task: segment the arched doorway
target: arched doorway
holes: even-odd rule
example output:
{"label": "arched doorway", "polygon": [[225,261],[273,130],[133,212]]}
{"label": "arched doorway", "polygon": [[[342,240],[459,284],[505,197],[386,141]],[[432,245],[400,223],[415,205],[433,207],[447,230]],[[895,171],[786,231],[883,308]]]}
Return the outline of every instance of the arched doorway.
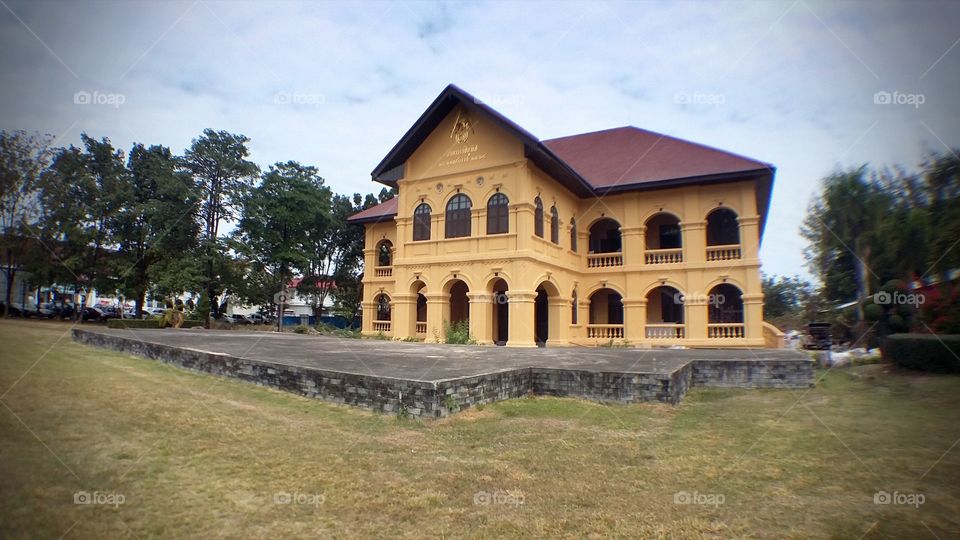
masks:
{"label": "arched doorway", "polygon": [[712,288],[708,296],[708,337],[716,339],[733,338],[745,338],[744,317],[742,291],[737,287],[731,284],[723,283]]}
{"label": "arched doorway", "polygon": [[392,313],[390,297],[383,293],[379,293],[374,299],[376,309],[375,318],[373,323],[374,331],[386,333],[391,331]]}
{"label": "arched doorway", "polygon": [[538,347],[545,347],[548,338],[549,322],[549,313],[548,294],[544,288],[541,286],[536,289],[537,295],[535,301],[535,342]]}
{"label": "arched doorway", "polygon": [[449,315],[450,313],[449,324],[452,326],[465,322],[469,325],[469,300],[467,296],[469,289],[466,283],[461,280],[454,280],[449,287]]}
{"label": "arched doorway", "polygon": [[706,257],[708,261],[720,261],[737,259],[741,258],[740,238],[738,217],[736,213],[730,209],[721,207],[714,210],[707,215],[707,248]]}
{"label": "arched doorway", "polygon": [[391,241],[385,239],[378,243],[376,250],[377,254],[376,265],[378,267],[392,267],[393,251],[393,246]]}
{"label": "arched doorway", "polygon": [[646,339],[680,339],[685,337],[684,316],[684,295],[674,287],[663,285],[655,288],[647,294],[647,327],[645,331]]}
{"label": "arched doorway", "polygon": [[622,296],[613,289],[603,287],[592,293],[589,298],[589,314],[588,337],[600,339],[624,339],[624,314]]}
{"label": "arched doorway", "polygon": [[491,289],[493,302],[492,317],[493,342],[498,346],[502,346],[506,345],[509,338],[509,308],[507,294],[508,286],[505,280],[501,279],[497,279],[492,285]]}
{"label": "arched doorway", "polygon": [[426,290],[426,286],[423,281],[417,280],[411,286],[410,292],[417,297],[416,303],[413,308],[414,312],[414,334],[418,337],[425,337],[427,332],[427,300],[425,294]]}
{"label": "arched doorway", "polygon": [[556,324],[560,319],[560,314],[558,310],[559,305],[552,305],[551,299],[559,297],[559,290],[551,283],[545,280],[536,289],[536,293],[534,309],[534,340],[538,347],[545,347],[550,339],[550,329],[551,323]]}
{"label": "arched doorway", "polygon": [[620,252],[622,245],[621,239],[620,224],[616,221],[610,218],[604,218],[597,221],[590,227],[589,240],[589,251],[592,253],[607,253]]}
{"label": "arched doorway", "polygon": [[645,246],[645,255],[644,259],[646,264],[663,264],[683,262],[682,245],[682,235],[680,222],[678,218],[670,213],[660,212],[651,217],[646,221]]}
{"label": "arched doorway", "polygon": [[740,243],[739,236],[739,231],[738,216],[733,210],[726,208],[718,208],[710,212],[707,218],[707,246],[730,245],[735,245]]}

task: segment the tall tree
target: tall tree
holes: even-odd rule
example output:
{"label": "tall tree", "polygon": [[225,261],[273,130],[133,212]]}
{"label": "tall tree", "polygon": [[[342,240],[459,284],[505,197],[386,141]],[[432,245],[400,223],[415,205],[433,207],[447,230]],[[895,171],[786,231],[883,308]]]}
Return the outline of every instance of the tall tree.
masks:
{"label": "tall tree", "polygon": [[[201,137],[194,139],[190,148],[186,150],[182,163],[193,176],[195,185],[202,197],[198,217],[201,228],[200,252],[205,271],[202,281],[202,287],[212,309],[219,315],[218,295],[225,289],[230,263],[226,245],[219,235],[221,223],[234,220],[241,204],[259,174],[259,168],[247,159],[249,152],[247,145],[249,139],[243,135],[206,129]],[[209,313],[206,313],[207,324],[209,327]]]}
{"label": "tall tree", "polygon": [[39,217],[39,195],[41,174],[49,164],[52,153],[50,136],[20,131],[0,131],[0,249],[3,255],[2,264],[6,285],[2,308],[4,316],[8,315],[17,272],[23,264],[27,251],[38,247],[31,240],[29,228]]}
{"label": "tall tree", "polygon": [[251,261],[250,270],[258,276],[251,276],[249,282],[256,285],[240,295],[258,305],[269,305],[274,293],[286,287],[295,274],[309,270],[311,239],[326,236],[330,225],[331,192],[314,167],[291,161],[272,165],[263,175],[261,184],[252,190],[245,201],[236,236],[236,250]]}
{"label": "tall tree", "polygon": [[[84,151],[72,146],[57,152],[49,169],[43,174],[40,184],[40,196],[43,203],[43,212],[39,223],[43,245],[52,252],[50,256],[34,259],[33,267],[38,275],[48,277],[50,283],[72,283],[75,291],[84,291],[87,302],[92,298],[92,290],[114,290],[116,286],[116,270],[109,267],[116,262],[113,256],[116,248],[112,232],[121,207],[124,203],[122,195],[127,173],[122,152],[115,149],[107,138],[97,140],[82,133]],[[42,261],[49,261],[49,266],[45,269]],[[81,316],[84,305],[77,312],[77,317]]]}
{"label": "tall tree", "polygon": [[198,229],[196,219],[198,198],[193,190],[189,175],[178,170],[178,162],[167,147],[159,146],[145,147],[141,144],[135,144],[130,153],[127,180],[116,193],[121,202],[121,209],[115,223],[114,235],[119,247],[119,261],[122,268],[118,276],[123,294],[134,297],[137,317],[141,315],[146,295],[153,282],[172,283],[173,293],[181,292],[197,284],[195,259],[188,254],[195,251]]}
{"label": "tall tree", "polygon": [[806,253],[811,270],[820,276],[841,275],[849,266],[844,264],[838,269],[836,264],[851,255],[853,261],[853,270],[856,287],[855,296],[858,302],[858,319],[863,322],[863,305],[871,290],[871,284],[880,280],[871,267],[871,261],[877,246],[882,240],[879,235],[880,226],[891,208],[893,198],[876,183],[867,178],[866,165],[858,168],[836,173],[824,179],[822,192],[812,201],[800,232],[810,242]]}
{"label": "tall tree", "polygon": [[[298,292],[309,300],[316,315],[322,315],[323,307],[329,297],[338,295],[340,286],[347,287],[359,282],[358,275],[362,270],[364,242],[364,229],[362,225],[353,224],[346,221],[351,215],[392,198],[394,192],[383,189],[379,198],[369,194],[364,197],[357,193],[351,197],[344,195],[334,195],[331,202],[330,220],[326,227],[316,227],[316,235],[311,235],[309,245],[310,260],[305,274],[298,287]],[[351,292],[344,290],[343,294],[350,296]]]}

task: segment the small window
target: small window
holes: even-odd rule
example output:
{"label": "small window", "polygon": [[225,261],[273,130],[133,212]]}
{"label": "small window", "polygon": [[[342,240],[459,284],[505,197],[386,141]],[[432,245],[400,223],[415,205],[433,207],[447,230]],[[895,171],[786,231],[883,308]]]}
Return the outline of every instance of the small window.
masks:
{"label": "small window", "polygon": [[509,232],[509,202],[507,197],[502,193],[496,193],[488,200],[487,207],[487,234],[501,234]]}
{"label": "small window", "polygon": [[446,229],[446,238],[451,238],[468,237],[471,233],[471,210],[472,204],[469,198],[463,194],[459,194],[451,198],[446,207],[445,225]]}
{"label": "small window", "polygon": [[544,210],[542,202],[540,197],[535,197],[535,235],[541,238],[545,237],[544,236]]}
{"label": "small window", "polygon": [[577,227],[575,218],[571,217],[571,225],[570,248],[573,252],[577,252],[578,249],[577,244]]}
{"label": "small window", "polygon": [[431,235],[431,209],[429,205],[425,203],[422,203],[417,206],[414,212],[413,237],[413,241],[429,240]]}
{"label": "small window", "polygon": [[574,325],[578,324],[578,296],[577,291],[578,290],[574,289],[572,295],[572,309],[571,320]]}
{"label": "small window", "polygon": [[557,207],[552,205],[551,210],[551,241],[555,244],[559,244],[559,217]]}

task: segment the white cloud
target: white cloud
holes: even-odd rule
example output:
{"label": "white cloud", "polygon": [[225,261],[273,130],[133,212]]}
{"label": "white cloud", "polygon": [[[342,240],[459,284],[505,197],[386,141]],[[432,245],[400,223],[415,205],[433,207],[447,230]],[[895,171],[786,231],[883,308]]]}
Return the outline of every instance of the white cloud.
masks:
{"label": "white cloud", "polygon": [[[940,142],[960,146],[960,120],[954,92],[960,79],[960,45],[931,67],[956,39],[957,4],[848,2],[666,3],[585,3],[505,2],[432,4],[415,2],[317,3],[196,2],[7,3],[53,54],[8,11],[0,11],[0,75],[2,128],[44,130],[75,144],[81,131],[108,137],[125,150],[135,141],[169,146],[179,153],[207,126],[249,135],[254,159],[262,166],[291,159],[315,165],[338,191],[377,191],[368,174],[441,89],[452,81],[475,95],[500,97],[493,106],[537,136],[547,138],[629,124],[708,144],[774,163],[779,169],[762,255],[765,271],[790,275],[802,270],[802,242],[796,233],[804,208],[819,179],[840,165],[899,163],[913,167],[926,149],[944,150]],[[927,100],[921,108],[874,105],[873,94],[880,90],[923,93]],[[73,94],[79,90],[122,93],[126,102],[119,108],[73,105]],[[720,106],[679,106],[674,100],[679,91],[723,96]],[[303,97],[295,104],[276,104],[277,92]]]}

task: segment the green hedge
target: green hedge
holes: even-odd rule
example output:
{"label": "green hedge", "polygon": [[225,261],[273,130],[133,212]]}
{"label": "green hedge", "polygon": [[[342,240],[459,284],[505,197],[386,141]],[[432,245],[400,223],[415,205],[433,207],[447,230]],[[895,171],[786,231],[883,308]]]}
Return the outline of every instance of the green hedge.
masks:
{"label": "green hedge", "polygon": [[113,329],[156,329],[160,327],[158,319],[109,319],[107,322],[107,327]]}
{"label": "green hedge", "polygon": [[[161,328],[161,319],[147,319],[143,320],[135,319],[111,319],[107,321],[107,327],[114,329],[148,329]],[[204,321],[200,320],[184,320],[180,328],[192,328],[204,326]]]}
{"label": "green hedge", "polygon": [[960,335],[895,334],[887,337],[882,348],[883,359],[890,361],[907,368],[940,373],[960,373]]}

